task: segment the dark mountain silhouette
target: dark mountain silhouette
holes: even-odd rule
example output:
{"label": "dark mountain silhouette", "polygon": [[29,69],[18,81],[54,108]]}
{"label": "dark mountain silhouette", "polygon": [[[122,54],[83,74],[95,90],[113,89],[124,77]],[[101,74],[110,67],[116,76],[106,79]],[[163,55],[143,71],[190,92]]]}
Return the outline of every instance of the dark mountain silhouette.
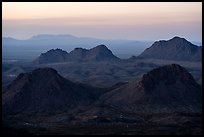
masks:
{"label": "dark mountain silhouette", "polygon": [[86,56],[86,59],[84,60],[93,61],[111,61],[118,60],[120,59],[113,55],[113,53],[104,45],[99,45],[89,50],[89,52]]}
{"label": "dark mountain silhouette", "polygon": [[29,73],[21,73],[5,90],[3,97],[3,111],[5,114],[32,113],[38,113],[42,114],[47,113],[58,113],[63,111],[67,111],[78,106],[84,106],[89,104],[96,100],[103,91],[100,89],[96,88],[83,84],[78,83],[74,83],[60,76],[57,71],[51,68],[38,68]]}
{"label": "dark mountain silhouette", "polygon": [[201,86],[197,84],[191,74],[187,72],[187,70],[179,65],[174,64],[168,65],[154,69],[150,71],[146,74],[144,74],[140,80],[131,82],[112,91],[107,93],[100,98],[101,102],[108,104],[112,106],[118,107],[122,110],[127,110],[132,112],[145,113],[156,113],[187,112],[187,113],[194,112],[201,112],[202,96],[202,91]]}
{"label": "dark mountain silhouette", "polygon": [[154,42],[152,46],[148,48],[142,53],[138,56],[140,57],[149,58],[163,59],[172,60],[178,60],[195,61],[201,61],[202,57],[202,49],[201,45],[200,47],[193,44],[186,40],[186,39],[178,37],[175,37],[171,39],[166,41],[164,40],[162,40]]}
{"label": "dark mountain silhouette", "polygon": [[50,50],[45,53],[41,53],[41,54],[34,62],[41,64],[48,63],[63,62],[65,62],[67,59],[68,54],[67,52],[62,50],[63,49],[52,49]]}
{"label": "dark mountain silhouette", "polygon": [[69,60],[72,61],[80,61],[84,60],[84,59],[89,51],[89,50],[81,48],[76,48],[70,52],[69,55]]}
{"label": "dark mountain silhouette", "polygon": [[98,127],[98,131],[93,131],[97,134],[100,133],[100,134],[110,130],[116,132],[126,129],[120,133],[128,133],[134,131],[138,134],[144,134],[147,130],[149,134],[155,133],[157,134],[161,134],[161,132],[165,134],[189,134],[189,129],[192,134],[201,133],[202,122],[202,91],[201,86],[197,84],[191,74],[184,68],[176,64],[172,64],[154,69],[143,75],[139,80],[130,82],[120,82],[109,88],[105,89],[101,89],[78,83],[74,83],[60,76],[55,69],[47,68],[39,68],[29,73],[22,73],[7,87],[3,90],[3,122],[5,127],[17,129],[25,129],[25,131],[36,134],[48,134],[52,133],[67,134],[73,133],[76,134],[81,133],[88,134],[93,128]]}
{"label": "dark mountain silhouette", "polygon": [[41,64],[49,63],[60,62],[78,61],[114,61],[118,61],[119,59],[118,57],[114,56],[112,52],[104,45],[99,45],[91,49],[76,48],[69,53],[60,49],[55,49],[50,50],[45,53],[42,53],[34,62]]}

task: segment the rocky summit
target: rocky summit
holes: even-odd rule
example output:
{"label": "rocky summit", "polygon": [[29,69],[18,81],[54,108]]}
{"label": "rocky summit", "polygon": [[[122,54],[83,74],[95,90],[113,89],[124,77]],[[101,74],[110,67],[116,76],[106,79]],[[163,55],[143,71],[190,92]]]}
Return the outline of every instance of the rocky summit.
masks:
{"label": "rocky summit", "polygon": [[200,85],[196,83],[194,79],[190,73],[184,68],[177,64],[168,65],[164,66],[154,69],[143,75],[141,79],[137,81],[130,82],[129,84],[122,86],[106,94],[100,98],[102,102],[105,102],[105,104],[110,104],[114,106],[120,107],[122,109],[126,109],[129,111],[154,113],[163,112],[167,113],[174,112],[188,112],[186,113],[195,112],[201,112],[202,105],[202,89]]}
{"label": "rocky summit", "polygon": [[162,59],[171,60],[177,60],[196,61],[201,61],[202,59],[202,47],[200,46],[195,45],[183,38],[177,37],[178,36],[166,41],[167,40],[162,40],[154,42],[151,47],[148,48],[143,52],[139,55],[139,57],[148,58]]}
{"label": "rocky summit", "polygon": [[67,62],[73,61],[76,62],[84,61],[82,62],[99,61],[117,61],[120,59],[114,55],[113,54],[105,45],[99,45],[91,49],[76,48],[69,53],[66,52],[61,49],[52,49],[46,52],[47,53],[42,53],[34,62],[38,64],[54,63]]}
{"label": "rocky summit", "polygon": [[89,104],[96,100],[101,92],[101,90],[87,85],[78,83],[74,83],[64,78],[57,73],[57,71],[51,68],[39,68],[27,73],[21,73],[6,89],[3,95],[3,102],[4,114],[19,114],[27,113],[34,114],[38,113],[43,114],[57,113],[69,110],[78,106],[84,106]]}
{"label": "rocky summit", "polygon": [[40,64],[52,63],[61,62],[65,62],[67,60],[68,54],[67,52],[61,49],[52,49],[50,50],[45,53],[41,53],[41,54],[38,58],[34,60],[35,63]]}

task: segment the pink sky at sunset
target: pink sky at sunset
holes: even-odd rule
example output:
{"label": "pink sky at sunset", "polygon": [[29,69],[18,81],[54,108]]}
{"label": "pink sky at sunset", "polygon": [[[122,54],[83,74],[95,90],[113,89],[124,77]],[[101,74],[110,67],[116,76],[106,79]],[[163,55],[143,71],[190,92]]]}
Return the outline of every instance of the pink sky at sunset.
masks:
{"label": "pink sky at sunset", "polygon": [[70,34],[78,36],[83,36],[100,38],[117,39],[151,40],[164,39],[170,38],[176,35],[186,38],[193,41],[202,41],[202,3],[200,2],[158,2],[115,2],[111,3],[107,2],[74,2],[65,2],[67,3],[59,2],[38,2],[21,2],[17,3],[13,2],[2,2],[2,21],[3,37],[12,37],[20,39],[25,39],[38,34]]}

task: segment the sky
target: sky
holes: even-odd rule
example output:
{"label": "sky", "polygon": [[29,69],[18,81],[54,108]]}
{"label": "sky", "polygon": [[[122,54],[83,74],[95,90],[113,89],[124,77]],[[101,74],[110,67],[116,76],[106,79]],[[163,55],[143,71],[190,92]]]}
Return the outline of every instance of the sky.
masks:
{"label": "sky", "polygon": [[2,2],[2,33],[3,37],[12,37],[18,39],[28,39],[34,35],[43,34],[70,34],[81,37],[91,37],[107,39],[119,39],[142,40],[152,40],[169,39],[175,36],[183,37],[191,41],[202,41],[202,2],[130,2]]}

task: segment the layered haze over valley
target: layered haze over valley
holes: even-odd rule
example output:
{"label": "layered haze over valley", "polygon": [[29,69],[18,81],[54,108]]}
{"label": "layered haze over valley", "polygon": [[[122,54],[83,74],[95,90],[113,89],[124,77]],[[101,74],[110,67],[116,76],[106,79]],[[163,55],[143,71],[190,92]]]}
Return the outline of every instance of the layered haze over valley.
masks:
{"label": "layered haze over valley", "polygon": [[2,116],[4,133],[10,135],[68,135],[72,134],[89,135],[107,135],[111,134],[128,135],[202,135],[202,129],[202,25],[202,2],[171,3],[113,2],[96,3],[92,2],[87,3],[83,2],[76,3],[72,2],[51,3],[53,2],[32,3],[2,2],[2,10],[2,86]]}
{"label": "layered haze over valley", "polygon": [[118,57],[123,58],[128,58],[132,56],[133,55],[138,55],[152,43],[154,41],[142,41],[136,40],[114,39],[103,39],[87,37],[83,37],[75,36],[68,34],[40,34],[38,35],[32,36],[31,38],[23,40],[17,39],[10,37],[4,37],[2,38],[3,50],[3,60],[10,60],[14,59],[31,61],[33,59],[37,57],[40,53],[45,52],[49,49],[56,48],[60,48],[65,50],[70,51],[77,47],[87,48],[91,48],[96,45],[100,44],[104,44],[108,46]]}

